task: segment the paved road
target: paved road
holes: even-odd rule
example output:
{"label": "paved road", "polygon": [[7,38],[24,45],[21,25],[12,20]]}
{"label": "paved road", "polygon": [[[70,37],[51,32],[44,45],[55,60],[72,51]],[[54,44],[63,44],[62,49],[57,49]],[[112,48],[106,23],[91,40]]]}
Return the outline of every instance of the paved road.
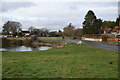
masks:
{"label": "paved road", "polygon": [[[82,45],[83,44],[94,46],[101,48],[107,49],[115,51],[120,51],[120,45],[109,44],[102,42],[98,42],[86,41],[82,41]],[[66,42],[70,42],[77,43],[79,42],[79,40],[69,39],[65,39]]]}

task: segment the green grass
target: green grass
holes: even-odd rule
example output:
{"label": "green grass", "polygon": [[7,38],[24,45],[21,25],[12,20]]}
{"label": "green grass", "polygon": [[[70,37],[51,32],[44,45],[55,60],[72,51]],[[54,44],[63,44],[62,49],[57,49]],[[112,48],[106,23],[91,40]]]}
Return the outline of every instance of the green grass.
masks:
{"label": "green grass", "polygon": [[108,50],[95,47],[91,46],[83,45],[79,45],[72,43],[66,43],[67,47],[65,48],[55,48],[45,51],[39,51],[15,52],[4,52],[2,53],[3,59],[3,78],[118,78],[118,53],[113,51]]}
{"label": "green grass", "polygon": [[20,40],[30,39],[30,37],[7,37],[7,39],[11,39]]}
{"label": "green grass", "polygon": [[64,40],[60,37],[39,37],[40,40]]}
{"label": "green grass", "polygon": [[120,44],[120,42],[108,42],[106,43],[112,44],[116,44],[116,45]]}
{"label": "green grass", "polygon": [[[64,40],[60,37],[39,37],[40,40]],[[6,39],[10,39],[21,40],[30,39],[30,37],[9,37]]]}

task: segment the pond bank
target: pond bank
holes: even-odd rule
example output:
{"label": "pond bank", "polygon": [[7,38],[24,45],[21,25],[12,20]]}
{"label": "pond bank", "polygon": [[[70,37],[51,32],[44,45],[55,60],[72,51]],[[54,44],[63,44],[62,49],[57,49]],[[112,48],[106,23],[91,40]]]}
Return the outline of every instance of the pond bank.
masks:
{"label": "pond bank", "polygon": [[2,44],[1,48],[2,47],[11,46],[12,45],[16,45],[21,46],[19,45],[31,46],[35,47],[40,46],[49,46],[55,48],[64,48],[64,42],[44,42],[38,39],[39,40],[35,40],[31,38],[32,39],[18,40],[12,39],[0,38],[0,42],[2,42],[0,44]]}
{"label": "pond bank", "polygon": [[36,51],[41,50],[39,51],[43,50],[41,51],[47,50],[53,48],[48,46],[44,46],[32,47],[22,46],[24,45],[20,46],[12,46],[4,48],[0,48],[0,51],[13,51],[11,52],[20,51]]}

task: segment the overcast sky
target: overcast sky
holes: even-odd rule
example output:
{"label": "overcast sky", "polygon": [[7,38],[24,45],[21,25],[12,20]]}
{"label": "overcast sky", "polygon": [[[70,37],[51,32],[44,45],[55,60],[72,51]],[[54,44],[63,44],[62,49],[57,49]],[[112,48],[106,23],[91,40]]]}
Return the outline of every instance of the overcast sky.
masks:
{"label": "overcast sky", "polygon": [[84,1],[80,2],[79,0],[70,0],[65,1],[61,0],[61,2],[53,0],[45,0],[37,1],[31,0],[26,2],[22,1],[21,2],[18,0],[18,2],[14,1],[14,0],[10,2],[10,1],[8,2],[5,0],[1,2],[2,6],[1,7],[0,6],[2,15],[0,17],[2,17],[2,21],[0,21],[0,29],[2,29],[3,24],[9,20],[13,21],[17,21],[21,23],[23,29],[26,29],[31,26],[38,28],[46,28],[50,30],[57,30],[61,29],[61,30],[70,23],[71,23],[77,28],[82,28],[82,23],[86,14],[88,11],[89,10],[93,10],[97,18],[100,18],[104,20],[110,20],[115,21],[117,16],[118,16],[118,2],[108,2],[110,1],[104,2],[82,2]]}

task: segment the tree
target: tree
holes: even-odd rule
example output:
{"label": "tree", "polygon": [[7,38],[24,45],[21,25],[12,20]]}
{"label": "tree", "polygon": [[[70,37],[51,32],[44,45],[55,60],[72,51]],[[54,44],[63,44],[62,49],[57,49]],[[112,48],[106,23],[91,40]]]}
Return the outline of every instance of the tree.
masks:
{"label": "tree", "polygon": [[79,29],[75,29],[74,33],[74,37],[78,38],[77,37],[79,38],[80,37],[82,36],[82,29],[78,28]]}
{"label": "tree", "polygon": [[93,30],[94,31],[93,29],[95,20],[96,22],[96,17],[93,11],[91,10],[89,10],[85,16],[84,20],[85,18],[85,21],[83,23],[83,33],[86,34],[93,34]]}
{"label": "tree", "polygon": [[58,34],[59,36],[63,36],[63,32],[60,30],[59,29]]}
{"label": "tree", "polygon": [[40,30],[42,33],[41,37],[42,36],[44,37],[48,36],[48,32],[50,32],[45,28],[44,28]]}
{"label": "tree", "polygon": [[116,20],[116,26],[120,26],[120,14],[119,16]]}
{"label": "tree", "polygon": [[14,35],[15,34],[16,34],[22,29],[20,27],[22,26],[20,22],[12,21],[7,21],[3,26],[3,31],[2,29],[3,33],[11,34],[10,33]]}
{"label": "tree", "polygon": [[64,31],[63,32],[65,36],[72,37],[74,32],[75,28],[72,24],[71,22],[68,26],[63,29]]}
{"label": "tree", "polygon": [[40,29],[33,27],[29,27],[28,30],[29,30],[31,35],[35,35],[43,37],[47,36],[49,31],[45,28],[41,29]]}
{"label": "tree", "polygon": [[84,20],[85,18],[85,21],[83,23],[83,33],[86,34],[98,34],[99,32],[99,30],[102,26],[102,20],[101,19],[97,19],[97,18],[92,10],[89,10],[85,16]]}
{"label": "tree", "polygon": [[99,34],[99,31],[102,26],[102,20],[100,19],[98,19],[94,21],[93,30],[93,32],[91,33],[95,34]]}
{"label": "tree", "polygon": [[42,35],[42,33],[41,29],[35,28],[34,28],[32,32],[29,34],[33,35],[40,36]]}
{"label": "tree", "polygon": [[103,21],[102,24],[102,28],[114,28],[116,26],[116,22],[114,21]]}
{"label": "tree", "polygon": [[36,28],[32,26],[28,28],[28,31],[32,32],[32,31]]}

